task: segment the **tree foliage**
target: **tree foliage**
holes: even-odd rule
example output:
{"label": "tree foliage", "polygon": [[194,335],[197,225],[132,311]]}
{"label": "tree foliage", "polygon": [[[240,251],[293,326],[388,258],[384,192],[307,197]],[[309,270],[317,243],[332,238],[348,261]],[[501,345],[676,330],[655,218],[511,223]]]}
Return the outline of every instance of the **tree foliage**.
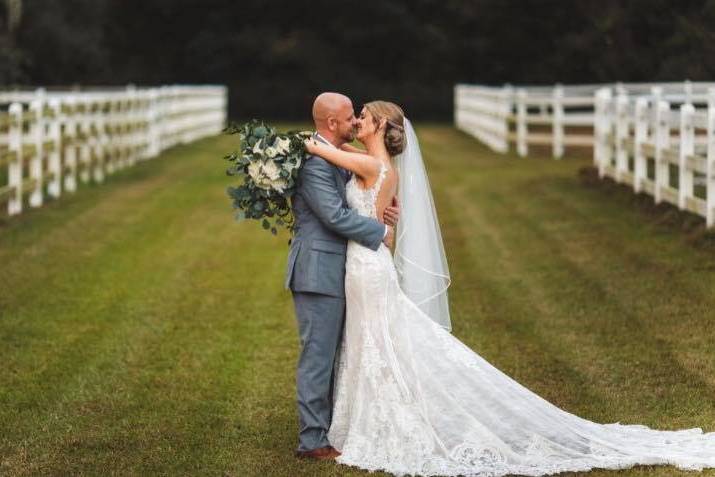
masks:
{"label": "tree foliage", "polygon": [[413,118],[447,118],[451,113],[451,93],[454,82],[505,83],[585,83],[611,81],[702,80],[715,78],[715,0],[348,0],[336,1],[236,0],[24,0],[19,28],[12,34],[6,26],[0,39],[0,78],[5,84],[22,83],[50,85],[97,84],[222,83],[231,86],[231,114],[242,117],[304,118],[317,91],[336,90],[350,94],[357,103],[376,98],[389,98],[403,104]]}

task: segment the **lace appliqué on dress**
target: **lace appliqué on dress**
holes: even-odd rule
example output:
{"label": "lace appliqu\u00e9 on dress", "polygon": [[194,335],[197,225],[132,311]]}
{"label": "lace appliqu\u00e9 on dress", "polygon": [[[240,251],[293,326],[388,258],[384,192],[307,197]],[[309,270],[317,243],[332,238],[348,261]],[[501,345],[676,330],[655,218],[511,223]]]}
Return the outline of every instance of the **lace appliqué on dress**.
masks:
{"label": "lace appliqu\u00e9 on dress", "polygon": [[[519,384],[493,366],[430,319],[402,292],[389,250],[382,246],[375,252],[350,240],[346,260],[346,323],[337,367],[332,421],[328,436],[332,445],[342,452],[338,462],[372,471],[383,470],[398,475],[499,477],[509,474],[538,476],[570,471],[586,471],[594,468],[619,469],[641,464],[672,464],[684,469],[695,470],[715,466],[715,433],[704,434],[699,428],[682,431],[658,431],[642,426],[593,423],[560,409]],[[375,218],[377,197],[388,169],[383,163],[376,183],[371,188],[361,189],[353,177],[346,186],[347,203],[362,215]]]}

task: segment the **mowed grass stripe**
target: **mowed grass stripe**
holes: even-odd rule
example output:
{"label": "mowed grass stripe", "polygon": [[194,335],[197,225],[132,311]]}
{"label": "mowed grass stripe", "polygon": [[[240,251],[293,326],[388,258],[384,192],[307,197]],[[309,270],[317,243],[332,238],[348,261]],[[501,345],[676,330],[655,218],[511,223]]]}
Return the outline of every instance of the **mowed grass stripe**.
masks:
{"label": "mowed grass stripe", "polygon": [[[133,302],[143,303],[150,296],[146,293],[152,285],[161,289],[167,285],[167,274],[177,272],[170,265],[182,263],[182,256],[172,257],[169,253],[191,253],[192,249],[182,244],[181,235],[171,223],[187,212],[163,205],[164,215],[147,213],[142,209],[134,211],[130,204],[123,205],[124,201],[116,201],[112,214],[118,216],[133,216],[133,221],[123,221],[114,229],[112,220],[105,224],[115,230],[105,230],[103,243],[97,245],[97,257],[85,258],[80,254],[61,254],[66,260],[47,270],[47,275],[41,275],[41,287],[28,287],[30,295],[17,300],[15,320],[9,319],[3,328],[15,333],[25,327],[39,334],[43,333],[48,342],[38,342],[38,346],[63,346],[57,340],[68,336],[69,342],[64,347],[71,352],[85,352],[84,343],[75,341],[85,331],[92,331],[108,320],[118,320],[120,325],[129,322],[123,315],[130,315]],[[149,211],[162,210],[162,204],[156,200],[146,205]],[[71,248],[75,241],[63,242],[55,240],[57,247]],[[41,307],[48,307],[53,313],[31,314]],[[149,190],[145,193],[157,198],[161,191]],[[37,356],[32,348],[26,349],[26,357]],[[188,229],[198,229],[190,220],[184,227]],[[52,256],[55,247],[49,249],[47,255]],[[43,256],[39,258],[37,266],[41,266]],[[93,342],[98,336],[88,336]],[[60,362],[70,361],[61,356]],[[85,228],[85,224],[76,224],[81,228]],[[94,316],[93,321],[85,319]]]}
{"label": "mowed grass stripe", "polygon": [[[552,336],[561,329],[572,330],[561,337],[571,339],[566,349],[576,352],[570,362],[577,366],[581,360],[589,371],[598,363],[609,364],[604,355],[610,355],[616,363],[626,364],[622,369],[603,368],[601,373],[589,376],[589,380],[606,385],[612,380],[612,391],[629,391],[623,385],[624,379],[632,388],[632,393],[642,389],[641,380],[659,380],[663,385],[680,387],[685,395],[671,394],[672,402],[665,400],[659,404],[665,407],[690,397],[692,385],[701,377],[692,374],[690,365],[676,362],[662,335],[657,338],[650,335],[651,330],[664,328],[643,320],[653,308],[651,303],[640,315],[631,310],[633,280],[638,271],[622,252],[624,247],[609,247],[609,242],[619,239],[609,227],[583,234],[589,222],[586,218],[575,234],[570,234],[580,215],[569,204],[583,196],[578,184],[555,175],[544,174],[537,180],[529,178],[520,184],[510,181],[503,182],[507,187],[489,203],[491,207],[480,208],[491,213],[486,221],[478,224],[478,229],[495,229],[513,231],[512,236],[499,238],[499,242],[513,245],[505,265],[518,263],[522,267],[514,275],[516,298],[522,293],[534,294],[532,302],[538,307],[548,304],[553,308],[539,314],[536,309],[534,319],[545,336]],[[664,307],[687,299],[703,312],[693,312],[681,302],[680,318],[702,317],[712,299],[693,300],[702,284],[687,281],[695,287],[685,287],[670,299],[672,284],[656,275],[662,288],[656,292]],[[699,400],[691,400],[691,409],[682,409],[686,418],[673,423],[678,426],[713,422],[712,413],[701,411],[712,409],[712,391],[709,386],[702,386]],[[648,365],[648,360],[670,362],[670,366],[658,374],[649,369],[637,369]],[[588,308],[583,308],[584,298],[602,298],[603,304]],[[628,235],[636,240],[645,232],[632,223]],[[527,200],[512,191],[516,187],[541,200]],[[519,287],[522,281],[534,278],[544,275],[542,282],[532,282],[522,291]],[[647,403],[626,400],[635,409],[648,409]],[[569,194],[558,194],[559,184],[569,184]],[[698,259],[702,254],[686,250],[683,255]],[[634,335],[643,337],[635,348],[630,341]],[[588,264],[604,265],[603,270],[590,270]],[[709,339],[712,344],[712,333],[706,333],[703,344]],[[599,346],[583,347],[593,340]],[[545,196],[556,196],[558,200],[544,200]],[[510,224],[509,228],[498,225],[499,221]],[[700,352],[705,353],[708,347],[702,345]],[[627,248],[633,248],[632,241],[627,241]],[[679,334],[685,337],[693,334],[691,327],[688,334]],[[466,209],[475,202],[466,201]],[[651,423],[665,425],[656,419]],[[594,352],[591,357],[588,352],[591,348]],[[602,214],[613,212],[603,209]]]}
{"label": "mowed grass stripe", "polygon": [[[604,301],[601,317],[607,321],[601,324],[597,319],[586,320],[584,324],[602,326],[601,338],[612,347],[614,352],[631,349],[623,343],[636,333],[641,333],[644,338],[641,342],[645,350],[658,350],[679,362],[671,378],[676,380],[675,384],[691,383],[700,379],[708,383],[708,400],[715,398],[712,376],[715,359],[708,351],[713,345],[713,335],[707,327],[702,331],[703,317],[711,316],[715,303],[715,295],[712,285],[715,273],[701,266],[708,258],[708,254],[694,249],[679,254],[682,245],[678,248],[661,232],[658,244],[653,242],[649,228],[631,222],[631,229],[626,234],[633,239],[624,242],[607,227],[600,232],[595,229],[590,235],[599,239],[589,240],[583,235],[571,237],[565,226],[562,233],[557,235],[558,251],[589,276],[593,276],[606,287],[603,291],[610,299]],[[690,362],[679,352],[681,348],[701,356],[711,356],[710,370],[701,364]],[[587,291],[589,286],[574,286],[566,295],[564,302],[575,295],[575,305],[584,302],[578,293]],[[537,206],[557,209],[561,203],[568,207],[561,197],[554,202],[543,200]],[[660,259],[657,254],[669,249],[679,257],[675,262]],[[543,191],[546,197],[557,196],[554,192]],[[687,272],[692,269],[701,271],[693,274]],[[712,404],[704,403],[706,408],[713,408]],[[622,333],[612,333],[617,329],[622,329]],[[594,283],[594,291],[601,285]],[[643,374],[646,380],[650,374]],[[616,307],[609,311],[608,306]]]}
{"label": "mowed grass stripe", "polygon": [[[233,138],[222,137],[171,150],[159,159],[116,174],[104,185],[90,188],[0,225],[0,255],[5,273],[0,284],[19,283],[14,293],[0,295],[0,357],[10,365],[0,371],[0,419],[10,425],[0,428],[0,474],[19,475],[366,475],[361,471],[327,463],[304,462],[293,458],[297,428],[294,395],[294,375],[298,344],[290,296],[282,288],[287,236],[273,238],[256,224],[233,224],[221,157],[236,144]],[[580,183],[576,171],[589,160],[518,159],[493,154],[467,136],[442,125],[418,127],[441,220],[454,282],[450,294],[456,335],[522,384],[570,411],[596,420],[638,422],[667,427],[715,426],[712,412],[712,332],[702,311],[712,306],[712,271],[698,264],[711,256],[687,246],[675,231],[655,225],[628,205]],[[620,474],[683,475],[672,468],[639,468]]]}
{"label": "mowed grass stripe", "polygon": [[[651,396],[640,393],[645,381],[658,380],[660,384],[675,387],[684,385],[690,401],[689,387],[700,378],[691,374],[672,358],[663,341],[650,335],[649,328],[641,322],[639,314],[630,307],[629,283],[613,284],[606,282],[599,272],[585,267],[568,254],[569,246],[561,237],[546,233],[532,211],[521,214],[517,205],[506,204],[500,215],[507,214],[506,209],[514,211],[513,220],[523,225],[521,236],[529,237],[530,253],[523,257],[511,257],[511,263],[521,263],[527,266],[541,266],[550,272],[539,282],[530,282],[522,292],[534,295],[532,301],[537,308],[549,307],[538,311],[539,330],[546,336],[553,336],[561,329],[574,330],[571,334],[562,333],[561,338],[567,340],[564,350],[572,354],[569,360],[575,366],[581,366],[588,374],[591,382],[598,384],[600,390],[622,395],[635,394],[645,398],[644,402],[626,399],[624,403],[635,410],[651,410],[657,417],[657,407],[649,406]],[[581,309],[582,297],[578,296],[580,290],[590,290],[595,297],[602,297],[601,304],[596,303],[591,309]],[[706,385],[702,390],[700,400],[692,403],[695,409],[712,407],[712,394]],[[603,261],[612,265],[619,263],[618,257],[614,261],[604,250]],[[617,367],[601,367],[609,362],[602,358],[607,355]],[[661,366],[655,370],[647,367],[649,362],[658,362]],[[687,396],[672,395],[673,401],[678,402]],[[699,424],[704,417],[697,411],[694,416]],[[653,425],[660,424],[656,417],[647,421]],[[632,336],[640,336],[639,343],[632,343]],[[587,250],[578,250],[581,257]],[[620,264],[628,264],[627,260],[620,260]],[[661,400],[657,405],[668,405]],[[529,278],[540,275],[532,273]],[[620,418],[618,413],[611,418]]]}
{"label": "mowed grass stripe", "polygon": [[[146,350],[151,350],[152,340],[141,339],[144,334],[174,345],[177,336],[165,336],[167,327],[177,316],[201,320],[201,314],[178,309],[176,314],[172,307],[177,301],[176,290],[186,297],[208,297],[209,301],[216,301],[218,307],[235,321],[233,303],[216,300],[216,295],[221,293],[221,287],[227,287],[231,283],[239,284],[232,291],[242,293],[240,280],[246,279],[243,273],[220,277],[202,290],[203,283],[189,282],[190,286],[178,287],[193,271],[184,269],[189,254],[197,251],[182,244],[203,244],[198,250],[203,254],[192,259],[200,268],[212,262],[212,255],[224,254],[223,260],[213,263],[223,266],[233,260],[239,264],[237,272],[244,265],[250,267],[250,262],[245,259],[258,255],[252,254],[238,261],[231,243],[236,231],[227,214],[227,204],[221,190],[210,188],[210,204],[215,208],[220,203],[221,214],[208,215],[213,221],[213,226],[203,232],[207,216],[202,217],[202,211],[191,207],[183,211],[172,208],[173,200],[162,207],[167,210],[176,211],[171,219],[180,219],[183,228],[197,233],[185,233],[176,226],[167,229],[164,221],[150,217],[157,234],[142,234],[142,244],[133,242],[125,243],[126,248],[132,252],[128,254],[129,267],[123,267],[115,262],[116,257],[110,254],[102,255],[96,263],[100,264],[105,260],[130,273],[110,273],[108,279],[99,281],[95,287],[100,290],[131,286],[119,299],[123,304],[119,310],[108,310],[116,320],[105,331],[112,334],[105,341],[97,342],[98,336],[89,336],[93,349],[103,353],[100,359],[110,373],[113,366],[119,365],[119,369],[130,369],[133,361],[138,369],[143,366],[146,373],[146,362],[151,363],[157,358],[156,353],[149,357]],[[94,377],[93,366],[84,359],[79,365],[84,374],[80,378],[86,388],[88,376]],[[92,383],[97,390],[106,393],[113,383],[106,373],[102,373],[103,379]],[[282,266],[283,260],[270,249],[265,250],[271,252],[263,255],[271,260],[271,270],[277,265]],[[92,316],[94,311],[89,309],[86,316],[75,317],[75,321],[105,321],[102,316]],[[200,342],[197,352],[213,352],[216,344]],[[67,356],[60,355],[58,364],[60,373],[65,373],[62,364],[72,360]],[[245,301],[255,306],[261,302],[261,296],[248,296]],[[214,175],[216,163],[208,163],[205,156],[200,156],[203,163]],[[245,245],[247,250],[260,250],[261,244],[257,241]],[[121,394],[122,389],[114,389],[114,393],[129,403],[134,402]],[[82,350],[84,343],[71,343],[71,350]],[[267,265],[264,261],[251,267],[259,270]],[[62,409],[58,413],[74,417],[72,412]],[[189,192],[178,190],[179,198]],[[228,397],[236,391],[224,390]],[[89,285],[88,294],[96,291]],[[246,361],[240,359],[229,362],[241,363]],[[113,384],[125,382],[117,378]],[[211,152],[220,157],[219,150]],[[218,231],[223,231],[223,239],[219,236]],[[129,296],[132,302],[122,301]],[[72,391],[71,385],[67,384],[68,392]],[[120,215],[128,210],[117,210]],[[195,329],[189,336],[195,338]],[[212,236],[213,243],[207,241]],[[237,347],[241,348],[241,343],[236,343]],[[132,347],[125,349],[130,342]],[[219,337],[227,336],[222,332]],[[117,416],[124,415],[118,411]],[[117,357],[123,358],[115,362]],[[77,438],[74,429],[72,433]]]}
{"label": "mowed grass stripe", "polygon": [[[638,315],[631,310],[628,281],[637,276],[642,262],[629,263],[628,256],[621,256],[624,247],[608,247],[608,241],[623,243],[623,237],[604,226],[602,231],[588,230],[589,219],[569,208],[569,203],[583,199],[582,187],[573,179],[545,172],[538,177],[526,175],[519,181],[489,177],[492,185],[453,177],[451,190],[461,204],[460,221],[473,223],[475,236],[491,229],[510,233],[509,237],[500,236],[491,241],[493,245],[475,244],[472,250],[489,249],[482,257],[502,256],[503,262],[494,261],[485,271],[497,278],[509,264],[518,266],[511,275],[513,301],[518,301],[524,292],[533,295],[528,301],[536,305],[531,320],[546,338],[562,333],[561,339],[572,338],[564,349],[573,351],[574,357],[568,361],[586,370],[590,382],[612,385],[610,390],[599,386],[600,390],[628,395],[629,390],[649,399],[653,396],[642,392],[641,380],[652,380],[666,388],[677,387],[682,393],[669,392],[670,399],[661,400],[655,408],[648,407],[649,403],[625,399],[633,410],[645,410],[656,416],[645,421],[662,426],[707,425],[715,421],[711,413],[713,394],[709,385],[697,386],[700,376],[693,373],[692,363],[680,363],[674,356],[678,350],[668,348],[665,337],[677,342],[679,337],[687,339],[696,334],[702,338],[698,355],[697,370],[704,370],[702,355],[708,348],[704,343],[712,341],[712,333],[702,322],[713,300],[700,293],[703,285],[691,276],[674,278],[687,284],[672,297],[672,285],[659,274],[645,278],[660,284],[657,305],[640,300],[648,308]],[[650,334],[665,327],[648,322],[653,310],[677,309],[680,322],[697,318],[705,334],[681,327],[681,335],[660,332],[656,338]],[[673,251],[696,261],[703,259],[702,253],[684,249],[671,232],[664,240]],[[667,423],[658,417],[659,407],[681,410],[683,418]],[[626,236],[637,239],[646,232],[635,223],[624,221],[631,228]],[[582,266],[582,262],[606,265],[601,276],[594,276],[594,271]],[[476,221],[472,211],[489,212],[486,221]],[[483,191],[489,192],[489,200],[468,200]],[[613,215],[613,207],[602,205],[600,213]],[[669,364],[653,371],[648,361]],[[461,199],[460,185],[466,182],[471,186]],[[621,418],[623,413],[608,412],[605,418]],[[568,194],[558,192],[562,184],[569,184]],[[624,208],[620,216],[636,215],[634,211]],[[595,306],[588,308],[583,306],[590,296]],[[647,296],[649,289],[636,288],[636,292]],[[477,161],[474,174],[480,174],[481,164]],[[647,261],[649,248],[645,247],[642,258]],[[644,421],[646,416],[635,414],[636,420]],[[642,336],[634,347],[633,336]],[[514,190],[525,190],[530,194],[517,194]],[[624,365],[614,370],[611,362]],[[631,242],[626,241],[626,248],[635,249]],[[546,171],[550,165],[536,163]],[[591,245],[581,238],[591,236]],[[499,319],[512,321],[514,315]],[[550,195],[559,200],[543,200]],[[594,362],[596,370],[602,371],[593,375]],[[497,244],[508,244],[505,250]],[[583,345],[595,341],[590,348]],[[590,330],[580,330],[585,324]],[[671,325],[679,320],[668,320]]]}
{"label": "mowed grass stripe", "polygon": [[[534,391],[564,407],[577,411],[579,401],[589,402],[590,407],[602,400],[597,390],[591,389],[587,380],[559,353],[558,344],[550,336],[542,337],[539,331],[543,325],[546,303],[536,299],[529,290],[533,285],[525,274],[534,274],[536,270],[515,267],[511,262],[521,245],[504,240],[502,227],[512,219],[508,213],[499,217],[496,221],[486,217],[480,199],[481,194],[488,194],[487,202],[502,199],[499,183],[503,181],[511,188],[518,189],[518,181],[494,177],[491,170],[496,168],[498,174],[503,172],[498,161],[508,170],[519,171],[515,161],[488,153],[472,143],[464,150],[472,152],[447,157],[449,161],[455,160],[457,167],[446,169],[443,177],[439,177],[436,195],[443,213],[439,216],[451,233],[447,235],[447,247],[453,275],[451,294],[455,325],[455,333],[503,370]],[[445,148],[437,139],[433,145],[428,139],[423,147],[427,153]],[[472,141],[463,135],[452,133],[449,142],[455,143]],[[470,336],[478,336],[478,344],[470,342]],[[457,307],[462,303],[468,303],[463,312]],[[443,170],[439,165],[430,171]]]}

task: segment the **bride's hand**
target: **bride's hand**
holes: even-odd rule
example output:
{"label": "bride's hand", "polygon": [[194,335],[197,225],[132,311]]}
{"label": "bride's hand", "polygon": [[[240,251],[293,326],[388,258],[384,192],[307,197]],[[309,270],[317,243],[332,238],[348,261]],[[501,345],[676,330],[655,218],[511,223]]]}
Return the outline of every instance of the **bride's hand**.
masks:
{"label": "bride's hand", "polygon": [[315,140],[316,139],[311,137],[304,140],[304,142],[307,152],[311,154],[316,154],[319,149],[319,143]]}
{"label": "bride's hand", "polygon": [[385,208],[383,214],[383,219],[384,223],[391,226],[396,227],[398,223],[400,214],[400,206],[399,201],[397,196],[394,196],[392,200],[391,205]]}

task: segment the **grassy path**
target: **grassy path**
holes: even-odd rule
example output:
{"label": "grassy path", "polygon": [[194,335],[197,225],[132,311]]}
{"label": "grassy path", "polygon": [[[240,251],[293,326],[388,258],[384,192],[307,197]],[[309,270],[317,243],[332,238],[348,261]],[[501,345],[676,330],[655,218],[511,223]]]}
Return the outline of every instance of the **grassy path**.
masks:
{"label": "grassy path", "polygon": [[[294,383],[297,337],[289,294],[282,290],[287,237],[273,238],[256,224],[234,224],[224,190],[229,181],[223,173],[222,153],[231,148],[231,138],[210,139],[167,152],[160,158],[114,175],[105,186],[87,187],[79,193],[0,224],[0,475],[270,475],[274,476],[367,475],[332,463],[305,463],[291,457],[296,440]],[[492,154],[470,138],[444,126],[424,126],[419,129],[444,232],[453,278],[451,300],[455,335],[514,378],[568,411],[600,422],[642,423],[663,428],[715,427],[715,251],[690,246],[677,229],[661,225],[617,194],[611,198],[603,189],[583,186],[576,173],[588,160],[515,159]],[[672,468],[643,468],[617,474],[687,475]]]}

